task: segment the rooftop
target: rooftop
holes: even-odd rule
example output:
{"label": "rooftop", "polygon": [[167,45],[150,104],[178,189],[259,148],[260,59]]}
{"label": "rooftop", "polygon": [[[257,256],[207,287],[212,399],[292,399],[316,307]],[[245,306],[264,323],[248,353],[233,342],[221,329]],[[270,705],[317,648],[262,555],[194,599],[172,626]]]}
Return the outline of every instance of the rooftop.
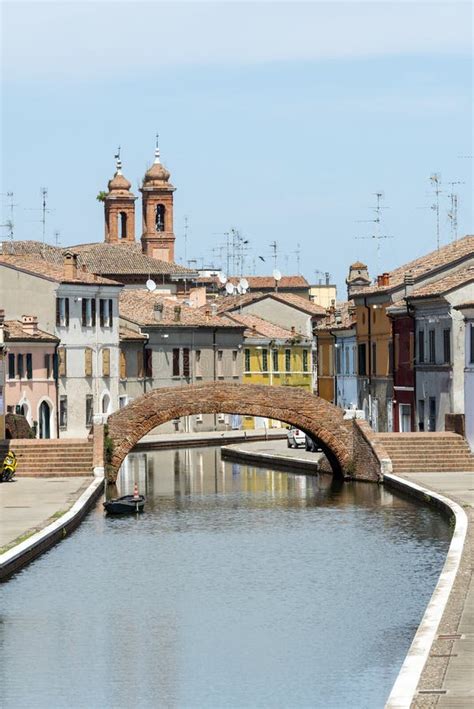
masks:
{"label": "rooftop", "polygon": [[346,301],[337,302],[334,308],[329,308],[326,312],[326,318],[319,322],[316,327],[317,330],[342,330],[349,329],[355,326],[356,322],[356,316],[354,303],[352,300]]}
{"label": "rooftop", "polygon": [[257,316],[249,314],[240,314],[232,313],[225,316],[237,323],[245,326],[244,337],[249,338],[260,336],[264,338],[286,340],[296,339],[300,340],[301,336],[291,331],[269,322],[266,320]]}
{"label": "rooftop", "polygon": [[0,263],[12,268],[18,269],[27,273],[41,276],[60,283],[68,283],[75,284],[120,286],[123,285],[117,282],[77,268],[77,275],[73,277],[66,277],[64,267],[62,264],[63,256],[60,262],[54,263],[44,259],[37,254],[23,255],[16,255],[0,253]]}
{"label": "rooftop", "polygon": [[415,281],[420,279],[424,276],[428,275],[431,271],[435,272],[439,269],[450,264],[454,264],[469,256],[474,256],[474,236],[468,235],[458,240],[428,254],[407,263],[389,272],[388,284],[370,286],[364,289],[353,293],[354,296],[389,292],[393,289],[403,285],[405,273],[409,273],[413,275]]}
{"label": "rooftop", "polygon": [[6,342],[25,341],[34,341],[55,343],[59,342],[59,338],[52,334],[38,329],[32,330],[30,326],[26,325],[20,321],[16,320],[4,320],[5,340]]}
{"label": "rooftop", "polygon": [[253,292],[240,295],[218,297],[214,302],[217,308],[218,313],[230,312],[246,305],[263,299],[270,298],[291,306],[313,316],[324,316],[326,312],[324,308],[313,302],[296,294],[275,292],[268,293],[258,292]]}
{"label": "rooftop", "polygon": [[146,326],[183,327],[200,327],[221,328],[240,327],[236,324],[216,314],[212,314],[210,306],[205,309],[201,308],[194,308],[155,292],[150,292],[146,290],[123,290],[120,297],[119,308],[121,316],[135,323]]}
{"label": "rooftop", "polygon": [[[295,276],[283,276],[278,283],[278,288],[284,290],[288,288],[292,289],[296,288],[303,289],[309,289],[309,282],[301,275]],[[275,289],[275,279],[271,276],[245,276],[250,289]],[[207,277],[198,277],[197,282],[205,284],[214,283],[223,287],[217,276],[209,276]],[[237,285],[242,278],[238,276],[230,276],[226,279],[234,285]]]}

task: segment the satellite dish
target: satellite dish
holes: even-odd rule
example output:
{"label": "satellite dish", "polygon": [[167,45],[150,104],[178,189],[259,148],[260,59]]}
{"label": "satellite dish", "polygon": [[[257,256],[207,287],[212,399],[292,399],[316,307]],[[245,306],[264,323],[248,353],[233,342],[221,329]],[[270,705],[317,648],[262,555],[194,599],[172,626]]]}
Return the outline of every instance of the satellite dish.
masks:
{"label": "satellite dish", "polygon": [[281,272],[279,270],[275,269],[273,271],[273,277],[277,282],[281,280],[282,276]]}
{"label": "satellite dish", "polygon": [[242,278],[240,281],[240,285],[241,285],[244,292],[248,290],[249,288],[249,284],[246,278]]}
{"label": "satellite dish", "polygon": [[239,282],[237,286],[236,285],[236,289],[238,293],[238,294],[242,294],[244,291],[244,290],[240,282]]}
{"label": "satellite dish", "polygon": [[225,286],[225,289],[228,295],[232,295],[234,292],[234,286],[231,282],[227,282]]}
{"label": "satellite dish", "polygon": [[156,290],[156,284],[152,279],[148,279],[145,284],[148,291],[152,292]]}
{"label": "satellite dish", "polygon": [[219,273],[218,275],[218,279],[221,284],[224,285],[227,283],[227,278],[225,274],[223,273]]}

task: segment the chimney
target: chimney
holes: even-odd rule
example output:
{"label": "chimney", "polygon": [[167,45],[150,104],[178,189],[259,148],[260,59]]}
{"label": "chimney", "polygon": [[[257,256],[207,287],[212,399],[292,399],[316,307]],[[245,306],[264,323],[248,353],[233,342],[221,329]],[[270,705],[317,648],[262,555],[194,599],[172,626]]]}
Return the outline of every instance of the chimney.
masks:
{"label": "chimney", "polygon": [[380,287],[384,285],[384,279],[383,275],[378,275],[377,278],[377,286]]}
{"label": "chimney", "polygon": [[388,272],[384,272],[383,275],[383,285],[385,286],[389,286],[390,278],[389,274]]}
{"label": "chimney", "polygon": [[21,315],[21,321],[24,331],[30,334],[36,334],[38,331],[38,320],[37,316],[29,315]]}
{"label": "chimney", "polygon": [[335,313],[335,323],[337,324],[341,324],[342,322],[342,315],[341,310],[336,310]]}
{"label": "chimney", "polygon": [[213,316],[217,315],[217,304],[215,303],[211,303],[211,313]]}
{"label": "chimney", "polygon": [[77,255],[69,251],[64,253],[64,260],[63,264],[64,278],[66,280],[75,280],[77,277]]}
{"label": "chimney", "polygon": [[179,322],[181,319],[181,305],[180,307],[179,305],[174,307],[174,320],[175,322]]}
{"label": "chimney", "polygon": [[296,334],[295,327],[296,326],[291,326],[291,333],[293,337]]}
{"label": "chimney", "polygon": [[206,307],[205,310],[205,315],[206,317],[210,317],[211,315],[211,311],[210,307]]}
{"label": "chimney", "polygon": [[413,273],[409,272],[408,272],[404,274],[405,297],[406,298],[410,296],[413,292],[414,288],[414,278]]}
{"label": "chimney", "polygon": [[162,321],[163,317],[163,303],[155,303],[154,306],[154,317],[157,322],[158,322]]}

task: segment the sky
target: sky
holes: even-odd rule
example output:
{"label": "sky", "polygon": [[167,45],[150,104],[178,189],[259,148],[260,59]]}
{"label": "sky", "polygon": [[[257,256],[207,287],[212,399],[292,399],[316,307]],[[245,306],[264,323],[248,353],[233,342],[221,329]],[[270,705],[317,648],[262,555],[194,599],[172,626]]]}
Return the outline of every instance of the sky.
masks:
{"label": "sky", "polygon": [[[285,274],[299,271],[314,283],[327,271],[344,298],[344,282],[350,262],[360,259],[368,264],[372,277],[436,248],[436,217],[430,175],[441,174],[440,213],[441,245],[453,239],[448,215],[451,191],[459,194],[458,235],[472,233],[472,7],[468,2],[337,2],[119,2],[25,2],[14,0],[1,4],[1,225],[10,218],[8,192],[14,192],[14,238],[42,239],[41,188],[47,187],[46,241],[54,244],[56,230],[62,246],[103,240],[103,206],[95,200],[114,173],[114,154],[120,144],[124,171],[136,195],[145,170],[153,161],[155,135],[158,131],[162,161],[170,171],[175,191],[176,256],[179,263],[226,265],[222,247],[231,228],[237,229],[248,242],[244,272],[272,273],[273,264],[271,242],[277,242],[277,267]],[[376,192],[383,192],[380,230],[379,255],[373,236]],[[184,239],[185,217],[188,221],[187,247]]]}

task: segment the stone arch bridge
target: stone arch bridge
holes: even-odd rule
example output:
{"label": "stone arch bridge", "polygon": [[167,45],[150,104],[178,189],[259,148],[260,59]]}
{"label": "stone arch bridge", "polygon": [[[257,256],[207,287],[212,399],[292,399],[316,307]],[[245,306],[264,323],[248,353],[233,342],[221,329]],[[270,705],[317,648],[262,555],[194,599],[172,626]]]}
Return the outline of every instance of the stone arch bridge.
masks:
{"label": "stone arch bridge", "polygon": [[386,457],[368,424],[362,421],[344,421],[342,409],[300,388],[214,382],[156,389],[134,400],[108,417],[108,435],[114,447],[107,468],[108,481],[115,482],[121,464],[126,456],[140,439],[157,426],[176,418],[203,413],[210,414],[220,413],[250,415],[275,419],[300,428],[317,441],[324,452],[335,475],[377,481],[381,479]]}

